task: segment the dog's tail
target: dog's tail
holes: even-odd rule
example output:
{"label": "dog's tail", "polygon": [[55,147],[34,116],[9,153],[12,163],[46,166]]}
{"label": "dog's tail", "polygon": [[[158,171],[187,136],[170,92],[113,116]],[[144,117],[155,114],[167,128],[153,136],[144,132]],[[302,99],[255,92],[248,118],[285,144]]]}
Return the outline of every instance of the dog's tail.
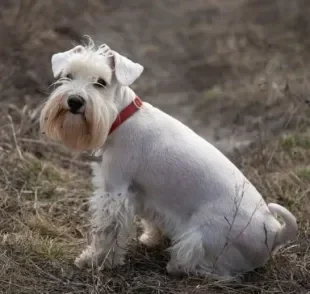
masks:
{"label": "dog's tail", "polygon": [[282,245],[295,238],[297,234],[298,228],[297,224],[296,219],[292,213],[282,206],[274,203],[270,203],[269,202],[268,207],[272,214],[273,214],[276,218],[278,214],[283,219],[284,223],[277,233],[273,246],[273,250]]}

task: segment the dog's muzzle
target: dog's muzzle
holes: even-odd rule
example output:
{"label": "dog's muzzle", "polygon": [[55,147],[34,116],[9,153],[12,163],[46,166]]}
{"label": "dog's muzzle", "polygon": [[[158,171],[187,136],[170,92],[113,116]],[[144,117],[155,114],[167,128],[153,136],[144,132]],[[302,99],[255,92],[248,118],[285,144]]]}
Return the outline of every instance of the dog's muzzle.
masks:
{"label": "dog's muzzle", "polygon": [[70,95],[68,98],[67,102],[69,109],[71,113],[76,114],[80,113],[81,108],[84,106],[85,102],[84,98],[78,95]]}

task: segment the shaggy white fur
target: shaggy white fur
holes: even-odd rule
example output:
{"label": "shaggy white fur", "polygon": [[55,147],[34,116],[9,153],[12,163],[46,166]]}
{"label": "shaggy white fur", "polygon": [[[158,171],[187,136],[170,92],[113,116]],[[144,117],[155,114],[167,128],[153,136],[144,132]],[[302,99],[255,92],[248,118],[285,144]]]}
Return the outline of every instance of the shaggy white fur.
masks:
{"label": "shaggy white fur", "polygon": [[[260,194],[238,169],[217,149],[179,121],[145,102],[139,110],[108,136],[109,129],[120,111],[132,102],[136,95],[129,87],[140,75],[143,70],[142,66],[111,50],[105,45],[95,49],[93,43],[89,46],[79,46],[69,51],[56,54],[52,60],[53,70],[56,77],[61,76],[59,88],[52,93],[41,114],[41,128],[49,138],[60,141],[68,147],[78,150],[100,150],[102,158],[101,162],[93,164],[93,182],[95,190],[90,202],[93,229],[91,243],[76,260],[76,265],[80,267],[91,265],[111,267],[123,264],[128,238],[133,228],[133,219],[136,214],[143,219],[144,232],[139,240],[150,247],[159,243],[162,235],[168,236],[172,240],[171,259],[167,266],[168,273],[186,273],[207,275],[220,278],[231,277],[264,265],[272,254],[278,247],[295,238],[297,231],[296,218],[285,208],[276,204],[267,205]],[[280,224],[276,217],[276,213],[283,219],[284,225]],[[75,104],[69,101],[73,96]]]}

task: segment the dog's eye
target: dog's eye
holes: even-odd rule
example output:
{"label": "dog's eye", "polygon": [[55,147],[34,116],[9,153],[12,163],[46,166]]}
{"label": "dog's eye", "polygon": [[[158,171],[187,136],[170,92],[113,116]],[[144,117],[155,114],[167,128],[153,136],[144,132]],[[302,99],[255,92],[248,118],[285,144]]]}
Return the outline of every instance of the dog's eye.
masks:
{"label": "dog's eye", "polygon": [[106,81],[100,78],[101,79],[96,80],[98,81],[94,84],[96,87],[105,87],[107,85]]}
{"label": "dog's eye", "polygon": [[67,73],[66,78],[72,80],[73,78],[72,74],[68,74]]}

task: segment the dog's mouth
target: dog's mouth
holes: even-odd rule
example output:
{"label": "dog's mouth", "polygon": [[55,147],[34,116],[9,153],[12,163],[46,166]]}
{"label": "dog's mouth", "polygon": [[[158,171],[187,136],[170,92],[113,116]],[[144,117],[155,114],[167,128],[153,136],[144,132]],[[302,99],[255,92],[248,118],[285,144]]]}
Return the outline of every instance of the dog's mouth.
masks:
{"label": "dog's mouth", "polygon": [[[73,119],[76,120],[82,120],[84,125],[88,128],[86,129],[90,129],[90,122],[87,119],[85,113],[86,115],[85,110],[81,110],[75,111],[69,110],[68,112],[67,110],[67,115],[72,116],[73,114]],[[90,134],[90,130],[88,131]]]}
{"label": "dog's mouth", "polygon": [[83,115],[84,117],[85,110],[75,110],[69,109],[69,112],[75,115]]}
{"label": "dog's mouth", "polygon": [[89,122],[86,118],[86,115],[85,110],[79,110],[75,111],[71,110],[68,110],[62,114],[62,119],[61,117],[62,123],[62,124],[70,122],[71,123],[75,123],[79,122],[85,124],[86,127],[89,128]]}

